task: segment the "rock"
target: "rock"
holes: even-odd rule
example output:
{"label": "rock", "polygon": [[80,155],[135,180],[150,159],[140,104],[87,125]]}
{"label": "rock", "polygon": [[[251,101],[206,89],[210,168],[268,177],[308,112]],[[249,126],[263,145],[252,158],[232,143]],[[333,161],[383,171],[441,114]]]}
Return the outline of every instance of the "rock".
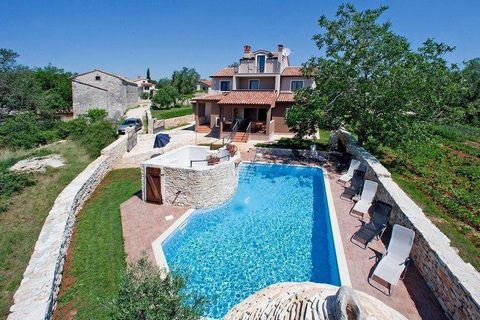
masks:
{"label": "rock", "polygon": [[355,291],[350,287],[346,286],[342,286],[336,294],[333,304],[333,309],[335,320],[364,320],[365,318],[361,306],[359,298]]}
{"label": "rock", "polygon": [[52,154],[44,157],[38,157],[27,159],[21,160],[19,161],[9,169],[10,171],[25,172],[45,172],[47,167],[58,168],[64,166],[64,160],[61,155],[56,154]]}

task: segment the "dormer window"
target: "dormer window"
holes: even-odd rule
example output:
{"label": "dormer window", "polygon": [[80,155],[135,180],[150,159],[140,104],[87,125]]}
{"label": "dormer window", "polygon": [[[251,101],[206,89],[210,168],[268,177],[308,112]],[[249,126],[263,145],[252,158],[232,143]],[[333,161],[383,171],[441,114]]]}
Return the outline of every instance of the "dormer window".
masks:
{"label": "dormer window", "polygon": [[101,77],[98,75],[96,75],[95,78],[96,81],[101,81]]}
{"label": "dormer window", "polygon": [[257,69],[259,73],[264,73],[265,69],[265,55],[257,55]]}

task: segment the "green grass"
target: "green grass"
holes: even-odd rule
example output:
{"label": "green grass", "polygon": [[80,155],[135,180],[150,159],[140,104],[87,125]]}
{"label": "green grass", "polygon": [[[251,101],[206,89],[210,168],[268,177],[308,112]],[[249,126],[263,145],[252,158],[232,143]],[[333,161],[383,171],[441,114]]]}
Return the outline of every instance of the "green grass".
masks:
{"label": "green grass", "polygon": [[182,116],[189,115],[193,113],[192,106],[188,105],[182,105],[182,106],[170,108],[168,109],[152,110],[152,116],[157,119],[168,119]]}
{"label": "green grass", "polygon": [[141,189],[140,169],[128,169],[116,170],[109,173],[97,188],[92,196],[87,202],[78,216],[74,233],[71,243],[57,308],[55,319],[67,318],[72,312],[76,312],[75,319],[108,319],[108,313],[104,306],[107,300],[115,297],[118,292],[120,276],[125,270],[126,266],[119,206]]}
{"label": "green grass", "polygon": [[30,175],[37,183],[16,193],[9,199],[10,204],[6,210],[0,214],[0,315],[5,318],[13,301],[13,295],[20,283],[24,271],[32,254],[34,246],[44,222],[57,196],[69,182],[79,174],[88,164],[91,160],[84,149],[72,141],[68,141],[61,143],[57,143],[38,150],[13,152],[2,152],[1,161],[11,161],[12,157],[16,159],[29,157],[33,155],[44,155],[50,153],[60,153],[66,161],[66,165],[61,168],[48,170],[44,173],[37,173]]}
{"label": "green grass", "polygon": [[396,173],[392,173],[392,177],[407,194],[422,208],[424,212],[445,235],[451,240],[451,244],[459,250],[459,254],[463,260],[470,263],[478,270],[480,270],[480,248],[476,246],[472,240],[468,238],[471,229],[459,223],[453,219],[433,202],[430,198],[418,189],[414,183],[407,178]]}
{"label": "green grass", "polygon": [[460,256],[480,271],[480,129],[462,126],[438,126],[430,129],[434,136],[394,148],[384,148],[379,156],[382,162],[392,173],[394,179],[425,211],[430,218],[452,241],[452,245],[459,249]]}

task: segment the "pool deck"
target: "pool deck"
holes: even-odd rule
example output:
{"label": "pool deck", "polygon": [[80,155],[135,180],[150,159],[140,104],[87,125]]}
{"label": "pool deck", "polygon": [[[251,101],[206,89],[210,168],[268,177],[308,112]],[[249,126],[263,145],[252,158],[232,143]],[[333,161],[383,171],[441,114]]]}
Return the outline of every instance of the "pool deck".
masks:
{"label": "pool deck", "polygon": [[[350,238],[361,224],[360,220],[348,214],[354,203],[340,199],[340,195],[343,190],[342,186],[336,183],[339,174],[334,169],[329,165],[323,167],[329,179],[342,241],[346,257],[348,269],[353,288],[366,293],[378,299],[401,313],[409,319],[447,319],[440,305],[414,265],[410,265],[404,280],[400,281],[393,292],[392,296],[388,296],[370,285],[367,280],[375,265],[377,260],[385,250],[390,235],[387,229],[382,240],[374,240],[366,251],[350,242]],[[167,205],[150,204],[142,202],[138,196],[134,196],[121,205],[122,224],[127,261],[131,262],[146,253],[150,261],[155,262],[151,243],[164,232],[182,215],[190,208]],[[311,163],[289,158],[270,158],[264,155],[259,161],[301,165],[312,165]],[[254,152],[241,151],[243,161],[249,161],[253,160]],[[167,221],[166,216],[172,216]]]}

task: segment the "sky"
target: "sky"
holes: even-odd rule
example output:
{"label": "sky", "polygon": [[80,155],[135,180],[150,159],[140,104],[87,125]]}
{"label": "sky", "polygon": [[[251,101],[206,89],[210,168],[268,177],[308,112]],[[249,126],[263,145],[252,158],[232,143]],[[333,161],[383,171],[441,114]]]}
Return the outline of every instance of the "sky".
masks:
{"label": "sky", "polygon": [[[318,55],[319,51],[311,39],[314,34],[319,33],[318,19],[322,14],[332,19],[341,1],[263,0],[240,1],[194,0],[163,1],[155,0],[142,1],[122,0],[109,1],[73,0],[65,1],[49,0],[0,0],[0,48],[9,48],[19,53],[18,63],[34,67],[41,67],[50,63],[68,71],[81,73],[96,68],[133,78],[139,75],[145,76],[146,68],[150,68],[152,78],[157,79],[170,76],[172,72],[185,66],[195,68],[204,79],[214,72],[238,60],[242,56],[243,45],[248,43],[255,49],[275,50],[277,44],[281,43],[292,50],[290,61],[292,65],[299,65],[312,56]],[[383,16],[384,21],[391,21],[393,31],[408,38],[414,49],[429,37],[457,48],[446,57],[449,62],[457,63],[480,56],[480,0],[459,0],[455,1],[439,0],[404,0],[386,1],[362,0],[351,2],[359,9],[375,8],[381,5],[388,5],[389,9]]]}

